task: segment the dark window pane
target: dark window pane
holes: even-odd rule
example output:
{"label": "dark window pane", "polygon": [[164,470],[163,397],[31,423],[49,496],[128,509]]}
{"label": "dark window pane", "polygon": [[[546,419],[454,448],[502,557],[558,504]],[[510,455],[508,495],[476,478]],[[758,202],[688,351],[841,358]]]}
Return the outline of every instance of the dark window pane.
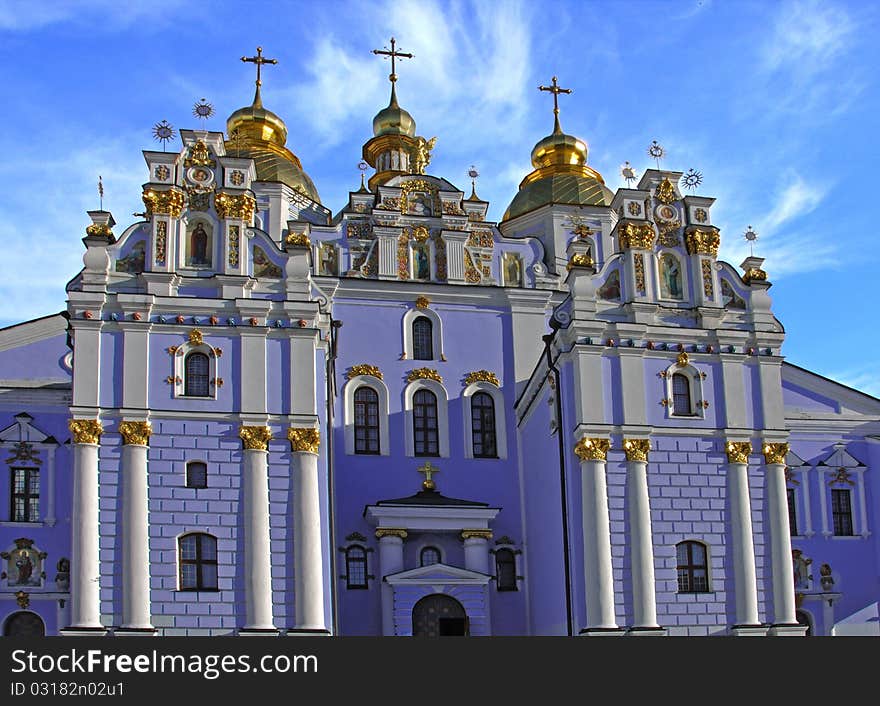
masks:
{"label": "dark window pane", "polygon": [[798,534],[797,530],[796,499],[795,489],[787,489],[787,498],[788,514],[790,534],[794,536]]}
{"label": "dark window pane", "polygon": [[432,321],[426,317],[420,316],[414,320],[412,325],[413,355],[414,359],[419,360],[429,360],[433,359],[433,348]]}
{"label": "dark window pane", "polygon": [[366,552],[362,547],[356,546],[346,549],[346,564],[347,588],[354,589],[367,588]]}
{"label": "dark window pane", "polygon": [[497,587],[499,591],[513,590],[517,590],[516,577],[515,557],[512,551],[508,549],[501,549],[496,552],[496,575]]}
{"label": "dark window pane", "polygon": [[494,402],[491,396],[483,391],[472,396],[471,401],[473,457],[497,457]]}
{"label": "dark window pane", "polygon": [[439,434],[437,420],[437,398],[431,391],[422,389],[416,392],[413,399],[413,420],[414,448],[415,456],[439,456],[438,446],[439,442]]}
{"label": "dark window pane", "polygon": [[832,489],[832,508],[834,531],[835,536],[851,536],[854,534],[851,504],[851,492],[847,489]]}
{"label": "dark window pane", "polygon": [[17,522],[39,522],[39,500],[40,480],[39,469],[12,468],[10,472],[10,520]]}
{"label": "dark window pane", "polygon": [[369,387],[364,386],[357,389],[354,396],[355,454],[380,454],[379,439],[379,428],[378,395],[376,391]]}
{"label": "dark window pane", "polygon": [[673,398],[673,414],[688,415],[692,414],[690,387],[689,379],[681,373],[675,373],[672,378]]}
{"label": "dark window pane", "polygon": [[205,463],[201,462],[189,462],[186,468],[186,486],[192,488],[207,488],[207,467]]}
{"label": "dark window pane", "polygon": [[190,396],[209,396],[209,361],[207,355],[200,353],[190,353],[185,360],[185,395]]}
{"label": "dark window pane", "polygon": [[210,589],[216,589],[218,585],[217,578],[217,567],[216,563],[213,564],[205,563],[200,564],[201,572],[201,588]]}
{"label": "dark window pane", "polygon": [[694,592],[709,592],[707,557],[706,547],[701,542],[685,541],[676,546],[678,591],[683,593]]}
{"label": "dark window pane", "polygon": [[421,566],[426,566],[440,563],[441,557],[440,551],[434,547],[426,547],[422,549],[420,556],[420,562]]}
{"label": "dark window pane", "polygon": [[191,534],[180,538],[178,544],[180,571],[180,590],[216,590],[218,586],[217,575],[217,557],[216,538],[207,534]]}

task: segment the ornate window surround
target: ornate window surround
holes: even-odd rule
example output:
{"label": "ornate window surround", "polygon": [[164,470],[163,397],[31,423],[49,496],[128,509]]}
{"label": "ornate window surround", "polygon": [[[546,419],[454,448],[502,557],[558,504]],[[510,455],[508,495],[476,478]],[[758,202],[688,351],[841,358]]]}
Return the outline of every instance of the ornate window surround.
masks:
{"label": "ornate window surround", "polygon": [[[815,466],[818,478],[822,528],[821,532],[824,537],[836,540],[851,540],[866,539],[872,534],[867,523],[868,519],[864,475],[867,467],[848,454],[843,443],[837,443],[833,454]],[[834,487],[847,488],[851,490],[851,504],[853,520],[853,535],[849,536],[835,535],[830,525],[831,515],[831,497],[830,488]],[[859,465],[837,465],[833,463],[827,464],[840,451]],[[843,482],[843,486],[834,481],[841,468],[850,479],[850,483]]]}
{"label": "ornate window surround", "polygon": [[[0,453],[15,453],[20,443],[26,443],[39,452],[45,452],[45,465],[20,460],[17,464],[4,464],[10,474],[13,466],[17,467],[40,468],[41,472],[41,484],[38,520],[34,522],[15,522],[7,520],[0,521],[0,526],[15,527],[26,527],[53,526],[57,523],[56,513],[55,480],[56,472],[55,455],[59,444],[54,438],[45,434],[31,424],[32,418],[28,413],[19,413],[12,424],[0,432]],[[0,508],[1,516],[7,518],[8,507]],[[9,480],[7,476],[3,481],[9,486]]]}
{"label": "ornate window surround", "polygon": [[[173,395],[175,399],[196,400],[202,400],[217,399],[219,386],[217,382],[218,378],[218,357],[214,348],[204,342],[197,344],[187,341],[178,346],[173,356]],[[186,388],[186,379],[185,360],[190,353],[201,353],[207,355],[209,366],[208,374],[209,380],[209,396],[189,396],[185,394]]]}
{"label": "ornate window surround", "polygon": [[389,411],[389,395],[387,387],[383,381],[371,375],[356,375],[346,382],[343,392],[344,400],[344,420],[345,454],[350,455],[355,455],[354,410],[354,394],[359,387],[366,386],[377,392],[379,409],[379,456],[390,456]]}
{"label": "ornate window surround", "polygon": [[412,325],[414,320],[421,316],[428,318],[432,323],[433,360],[445,362],[446,358],[444,354],[442,320],[436,312],[427,307],[422,308],[412,307],[402,317],[403,353],[402,359],[413,360],[413,346]]}
{"label": "ornate window surround", "polygon": [[[672,364],[664,371],[665,393],[665,398],[668,402],[666,406],[666,419],[704,419],[704,408],[701,403],[703,399],[702,373],[690,363],[680,366],[677,362]],[[691,414],[676,414],[674,410],[673,393],[673,374],[683,374],[690,384]]]}

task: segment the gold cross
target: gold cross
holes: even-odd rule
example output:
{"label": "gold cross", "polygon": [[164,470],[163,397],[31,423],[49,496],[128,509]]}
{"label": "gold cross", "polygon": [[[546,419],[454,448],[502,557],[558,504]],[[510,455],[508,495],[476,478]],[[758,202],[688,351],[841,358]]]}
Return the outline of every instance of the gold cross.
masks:
{"label": "gold cross", "polygon": [[417,469],[417,471],[425,475],[425,479],[423,482],[423,488],[426,490],[434,490],[436,486],[432,478],[433,474],[436,474],[440,470],[438,467],[434,466],[428,461],[422,466]]}
{"label": "gold cross", "polygon": [[261,66],[264,64],[276,64],[278,63],[277,59],[270,59],[262,56],[262,47],[257,46],[257,56],[249,57],[242,56],[241,61],[248,63],[255,63],[257,71],[256,84],[258,90],[261,85]]}
{"label": "gold cross", "polygon": [[552,86],[547,86],[541,85],[537,88],[541,91],[546,91],[553,94],[554,104],[555,128],[561,130],[559,123],[558,115],[559,117],[558,97],[560,93],[571,94],[573,89],[559,88],[557,81],[557,76],[552,76]]}
{"label": "gold cross", "polygon": [[389,78],[392,83],[396,82],[397,78],[395,67],[395,61],[396,57],[407,58],[413,58],[413,53],[405,53],[396,51],[395,48],[396,41],[393,36],[390,41],[391,45],[391,49],[389,52],[387,49],[383,50],[373,49],[372,54],[387,56],[391,58],[391,73]]}

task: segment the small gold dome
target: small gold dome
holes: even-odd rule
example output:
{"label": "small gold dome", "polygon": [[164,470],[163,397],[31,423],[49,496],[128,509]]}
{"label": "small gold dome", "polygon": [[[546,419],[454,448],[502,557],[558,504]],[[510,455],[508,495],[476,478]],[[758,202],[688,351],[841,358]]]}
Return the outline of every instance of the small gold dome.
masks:
{"label": "small gold dome", "polygon": [[411,137],[415,137],[416,127],[415,121],[409,112],[399,106],[394,85],[392,82],[392,90],[390,103],[387,107],[379,111],[373,120],[374,136],[389,135],[405,135]]}
{"label": "small gold dome", "polygon": [[254,159],[257,181],[280,182],[320,203],[320,199],[315,185],[303,169],[299,158],[286,147],[287,131],[285,123],[279,116],[263,107],[258,86],[252,105],[235,111],[227,120],[227,133],[230,139],[226,140],[226,153],[231,156]]}
{"label": "small gold dome", "polygon": [[587,164],[588,148],[584,142],[573,136],[555,130],[552,134],[542,139],[536,144],[531,153],[531,162],[536,169],[558,165],[575,165],[582,166]]}

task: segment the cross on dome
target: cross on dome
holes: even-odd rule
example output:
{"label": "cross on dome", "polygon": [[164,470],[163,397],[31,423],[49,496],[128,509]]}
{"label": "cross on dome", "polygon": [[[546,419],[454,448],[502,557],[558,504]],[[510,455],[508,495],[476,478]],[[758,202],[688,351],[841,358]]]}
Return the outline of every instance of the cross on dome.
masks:
{"label": "cross on dome", "polygon": [[396,58],[414,58],[412,53],[399,52],[395,50],[396,41],[394,37],[391,37],[390,43],[392,47],[390,51],[386,49],[381,50],[377,49],[372,50],[372,54],[390,57],[391,61],[391,71],[389,78],[392,84],[397,80],[395,61]]}
{"label": "cross on dome", "polygon": [[261,105],[260,88],[262,84],[261,77],[261,67],[265,64],[277,64],[279,60],[272,58],[267,58],[262,56],[262,47],[258,45],[256,56],[248,57],[242,56],[241,60],[246,63],[254,63],[256,66],[256,92],[254,102],[255,105]]}
{"label": "cross on dome", "polygon": [[551,86],[539,85],[538,90],[552,93],[554,102],[554,114],[555,118],[554,128],[554,132],[561,133],[561,128],[559,120],[559,115],[558,98],[559,94],[572,94],[572,89],[563,88],[559,87],[557,77],[553,75],[552,79]]}

